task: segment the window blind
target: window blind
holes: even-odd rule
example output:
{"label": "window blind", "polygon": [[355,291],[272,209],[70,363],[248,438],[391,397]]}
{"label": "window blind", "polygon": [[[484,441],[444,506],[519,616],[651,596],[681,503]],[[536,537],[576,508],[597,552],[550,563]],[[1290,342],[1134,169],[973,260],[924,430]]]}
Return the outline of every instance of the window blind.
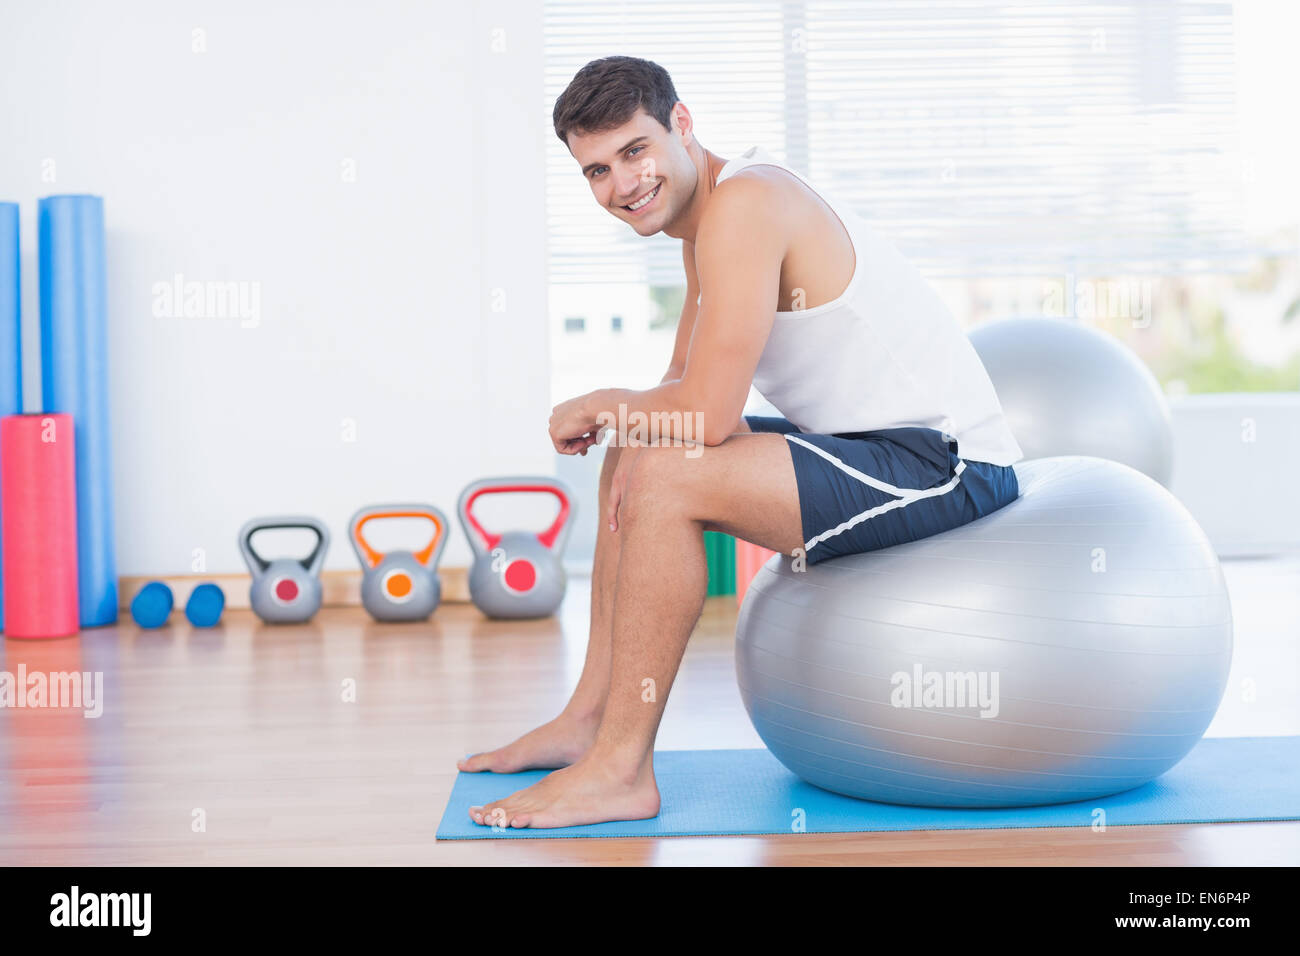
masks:
{"label": "window blind", "polygon": [[[1236,143],[1232,4],[1163,1],[990,3],[977,0],[697,0],[690,2],[546,0],[544,20],[546,129],[555,100],[582,64],[617,53],[651,59],[667,68],[705,146],[727,158],[756,143],[848,203],[932,276],[1037,275],[1065,272],[1154,272],[1241,268],[1250,251],[1243,233],[1242,173]],[[598,206],[567,149],[548,134],[547,200],[550,282],[681,283],[679,243],[664,236],[642,239]]]}

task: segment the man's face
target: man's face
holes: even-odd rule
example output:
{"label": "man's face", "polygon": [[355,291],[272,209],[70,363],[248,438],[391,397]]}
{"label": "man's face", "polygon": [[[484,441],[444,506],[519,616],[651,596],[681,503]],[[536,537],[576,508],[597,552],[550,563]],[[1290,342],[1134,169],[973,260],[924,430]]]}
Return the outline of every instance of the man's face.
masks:
{"label": "man's face", "polygon": [[569,133],[568,140],[571,151],[582,168],[597,201],[613,215],[626,222],[641,236],[650,236],[663,230],[688,206],[697,184],[697,172],[679,132],[670,132],[644,110],[639,110],[633,118],[619,128],[595,133]]}

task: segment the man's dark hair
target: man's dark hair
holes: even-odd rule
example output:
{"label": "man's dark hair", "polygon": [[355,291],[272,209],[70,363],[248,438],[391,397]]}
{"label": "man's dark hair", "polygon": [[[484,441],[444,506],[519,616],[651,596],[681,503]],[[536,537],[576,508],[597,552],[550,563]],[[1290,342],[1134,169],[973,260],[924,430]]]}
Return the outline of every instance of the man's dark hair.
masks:
{"label": "man's dark hair", "polygon": [[632,118],[639,108],[643,108],[671,132],[671,112],[678,99],[671,77],[664,68],[651,61],[628,56],[612,56],[591,61],[580,69],[557,100],[553,110],[553,122],[556,135],[568,147],[567,136],[570,132],[589,133],[600,132],[621,126]]}

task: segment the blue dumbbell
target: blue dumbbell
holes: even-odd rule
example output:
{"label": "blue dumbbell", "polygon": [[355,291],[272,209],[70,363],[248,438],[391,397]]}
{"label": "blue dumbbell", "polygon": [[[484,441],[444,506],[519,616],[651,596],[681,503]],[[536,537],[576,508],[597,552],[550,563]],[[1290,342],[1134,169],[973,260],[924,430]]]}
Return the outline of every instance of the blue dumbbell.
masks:
{"label": "blue dumbbell", "polygon": [[191,593],[185,608],[185,615],[193,626],[199,628],[207,628],[215,626],[220,620],[225,604],[224,591],[215,583],[203,583],[196,586]]}
{"label": "blue dumbbell", "polygon": [[130,611],[133,618],[140,628],[155,629],[165,624],[172,610],[174,601],[171,589],[161,581],[151,581],[144,586],[131,602]]}

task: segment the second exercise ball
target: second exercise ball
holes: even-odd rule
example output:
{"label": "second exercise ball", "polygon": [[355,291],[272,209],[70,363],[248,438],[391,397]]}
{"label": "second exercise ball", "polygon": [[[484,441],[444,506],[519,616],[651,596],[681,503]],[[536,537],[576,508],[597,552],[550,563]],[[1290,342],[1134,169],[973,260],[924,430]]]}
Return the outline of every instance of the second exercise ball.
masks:
{"label": "second exercise ball", "polygon": [[968,335],[991,379],[1009,425],[1027,460],[1074,454],[1101,457],[1131,466],[1168,487],[1172,470],[1172,431],[1168,404],[1157,380],[1140,358],[1119,340],[1100,330],[1061,318],[1009,318],[981,324]]}

